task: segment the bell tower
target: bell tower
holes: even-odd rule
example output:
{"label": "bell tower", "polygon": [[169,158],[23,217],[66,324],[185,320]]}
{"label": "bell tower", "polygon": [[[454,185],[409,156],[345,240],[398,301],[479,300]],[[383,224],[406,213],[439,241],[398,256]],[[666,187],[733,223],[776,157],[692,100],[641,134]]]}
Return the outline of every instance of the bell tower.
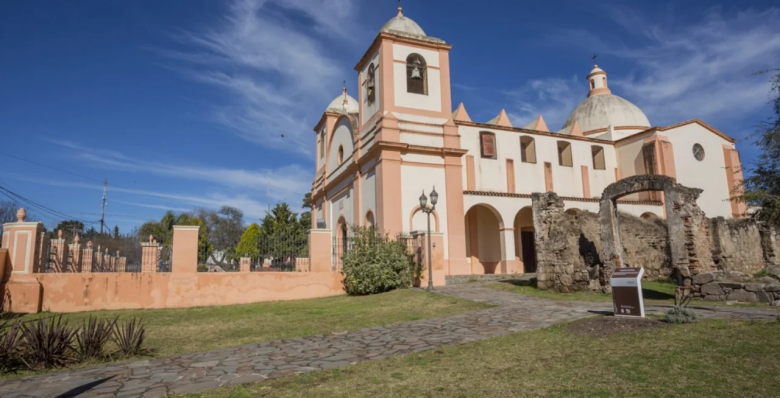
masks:
{"label": "bell tower", "polygon": [[445,274],[453,270],[462,274],[468,267],[465,252],[465,228],[461,158],[468,151],[461,149],[458,129],[453,120],[452,112],[449,53],[452,47],[443,40],[429,35],[399,7],[396,15],[381,28],[374,41],[357,65],[360,115],[358,123],[361,159],[366,175],[375,177],[363,184],[363,198],[376,198],[366,200],[370,204],[375,203],[376,228],[380,231],[391,236],[401,233],[418,234],[427,227],[426,219],[418,199],[422,191],[429,195],[435,186],[439,200],[431,216],[436,220],[433,232],[439,236],[440,264],[433,266],[435,284],[443,284]]}
{"label": "bell tower", "polygon": [[362,127],[379,113],[394,112],[429,117],[450,119],[452,110],[449,61],[449,52],[452,46],[437,38],[428,36],[416,22],[403,14],[403,9],[399,6],[397,15],[388,21],[381,29],[375,40],[355,68],[358,73],[359,100],[361,117],[359,123]]}

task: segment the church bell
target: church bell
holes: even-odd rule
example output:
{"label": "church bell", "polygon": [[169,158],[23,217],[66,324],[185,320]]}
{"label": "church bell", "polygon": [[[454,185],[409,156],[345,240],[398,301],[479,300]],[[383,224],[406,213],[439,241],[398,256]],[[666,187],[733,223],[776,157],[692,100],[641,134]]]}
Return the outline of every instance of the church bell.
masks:
{"label": "church bell", "polygon": [[411,77],[411,79],[417,80],[421,80],[422,78],[420,70],[418,66],[414,66],[416,67],[412,70]]}

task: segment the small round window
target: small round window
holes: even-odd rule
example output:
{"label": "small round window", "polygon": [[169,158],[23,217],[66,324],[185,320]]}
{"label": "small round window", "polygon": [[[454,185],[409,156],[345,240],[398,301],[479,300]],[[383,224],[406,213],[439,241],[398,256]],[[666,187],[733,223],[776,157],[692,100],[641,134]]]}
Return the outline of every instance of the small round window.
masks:
{"label": "small round window", "polygon": [[695,144],[694,145],[692,149],[693,154],[696,160],[701,161],[704,159],[705,153],[703,148],[699,143]]}

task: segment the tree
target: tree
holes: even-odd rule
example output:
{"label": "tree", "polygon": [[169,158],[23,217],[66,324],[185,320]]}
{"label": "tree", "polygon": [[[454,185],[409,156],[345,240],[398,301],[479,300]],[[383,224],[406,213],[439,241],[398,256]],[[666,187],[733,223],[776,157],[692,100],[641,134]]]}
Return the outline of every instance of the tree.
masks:
{"label": "tree", "polygon": [[298,219],[298,215],[292,211],[287,203],[281,202],[274,207],[271,212],[263,218],[261,228],[261,254],[274,258],[276,262],[281,261],[286,262],[291,260],[295,257],[300,257],[308,255],[308,246],[306,236],[306,229]]}
{"label": "tree", "polygon": [[[0,236],[2,233],[2,225],[6,223],[17,222],[17,213],[21,206],[17,202],[11,201],[0,201]],[[39,221],[36,217],[28,212],[27,214],[26,221]]]}
{"label": "tree", "polygon": [[61,222],[57,225],[56,230],[61,230],[66,233],[71,234],[83,234],[84,229],[84,225],[81,221],[75,220],[67,220]]}
{"label": "tree", "polygon": [[299,220],[302,227],[307,232],[311,227],[312,223],[311,218],[311,211],[313,208],[313,204],[311,200],[311,192],[309,192],[304,195],[302,206],[305,209],[309,209],[309,211],[305,211],[301,213]]}
{"label": "tree", "polygon": [[244,257],[256,258],[260,256],[259,244],[261,233],[260,226],[256,223],[252,223],[244,232],[235,250],[237,256]]}
{"label": "tree", "polygon": [[119,227],[115,225],[114,230],[113,229],[114,238],[118,238],[120,234]]}
{"label": "tree", "polygon": [[760,123],[758,138],[755,143],[760,149],[760,154],[754,163],[754,167],[750,169],[750,175],[744,180],[744,194],[736,199],[746,202],[757,210],[752,215],[752,217],[766,224],[780,227],[780,69],[760,72],[763,74],[773,74],[769,81],[771,86],[770,92],[773,96],[773,115],[770,119]]}

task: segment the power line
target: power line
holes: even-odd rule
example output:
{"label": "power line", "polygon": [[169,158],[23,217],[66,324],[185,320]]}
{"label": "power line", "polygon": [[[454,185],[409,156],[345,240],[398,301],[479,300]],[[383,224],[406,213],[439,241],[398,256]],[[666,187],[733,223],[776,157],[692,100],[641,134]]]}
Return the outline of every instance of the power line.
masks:
{"label": "power line", "polygon": [[95,224],[100,221],[93,221],[83,220],[58,211],[27,198],[8,189],[0,186],[0,194],[1,194],[16,202],[20,202],[32,208],[55,218],[59,218],[75,220],[79,221],[85,224]]}

